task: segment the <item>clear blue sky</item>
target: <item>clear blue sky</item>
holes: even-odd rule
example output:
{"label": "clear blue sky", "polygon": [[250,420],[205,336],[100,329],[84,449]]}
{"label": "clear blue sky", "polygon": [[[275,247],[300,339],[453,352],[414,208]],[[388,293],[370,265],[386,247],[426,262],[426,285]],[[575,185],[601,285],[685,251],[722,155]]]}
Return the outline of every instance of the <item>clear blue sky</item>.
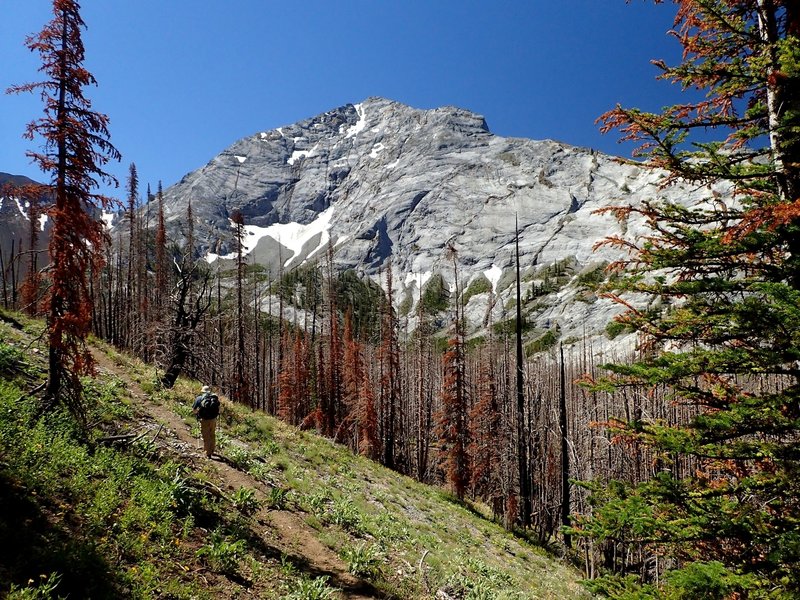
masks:
{"label": "clear blue sky", "polygon": [[[600,135],[594,119],[617,103],[654,110],[678,100],[676,86],[654,80],[658,72],[649,60],[660,57],[675,63],[681,48],[667,33],[674,17],[674,5],[639,0],[464,0],[82,0],[86,65],[100,85],[85,90],[95,109],[110,116],[112,141],[123,155],[122,163],[109,167],[120,180],[120,189],[111,194],[123,199],[128,165],[136,162],[143,192],[147,183],[171,185],[240,138],[291,123],[370,96],[383,96],[422,109],[452,104],[482,114],[494,134],[537,139],[549,138],[627,157],[631,148],[618,145],[616,134]],[[49,0],[7,0],[0,10],[0,88],[40,79],[38,57],[23,46],[26,35],[39,31],[52,16]],[[24,155],[34,144],[21,138],[26,123],[42,115],[42,103],[36,95],[0,96],[0,171],[46,180]]]}

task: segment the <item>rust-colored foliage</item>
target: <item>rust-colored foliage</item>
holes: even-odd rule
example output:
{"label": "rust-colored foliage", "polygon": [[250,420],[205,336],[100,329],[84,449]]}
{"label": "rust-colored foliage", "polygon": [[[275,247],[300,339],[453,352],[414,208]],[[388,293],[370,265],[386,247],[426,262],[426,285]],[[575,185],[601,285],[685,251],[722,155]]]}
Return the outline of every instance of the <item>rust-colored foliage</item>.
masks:
{"label": "rust-colored foliage", "polygon": [[392,270],[390,265],[386,272],[386,297],[382,307],[381,343],[379,351],[379,360],[381,368],[380,385],[380,423],[382,435],[383,464],[390,468],[394,468],[396,464],[396,447],[398,439],[398,434],[402,435],[397,426],[398,406],[400,399],[400,371],[399,344],[397,334],[397,319],[393,305],[393,287]]}
{"label": "rust-colored foliage", "polygon": [[443,357],[444,376],[441,394],[442,410],[438,416],[436,433],[439,440],[439,461],[448,484],[459,498],[463,498],[469,483],[470,476],[468,454],[467,398],[465,380],[464,382],[465,370],[462,341],[457,336],[448,341],[448,348]]}
{"label": "rust-colored foliage", "polygon": [[[594,505],[593,527],[598,539],[611,543],[615,557],[628,552],[640,553],[637,566],[614,558],[605,561],[609,568],[639,573],[645,581],[659,581],[660,567],[640,568],[669,545],[669,555],[681,561],[717,561],[731,572],[774,582],[777,596],[796,596],[799,586],[796,552],[785,551],[787,540],[796,538],[797,498],[797,422],[791,407],[797,406],[797,300],[800,287],[800,59],[800,4],[795,0],[676,0],[675,36],[685,52],[677,66],[655,61],[666,81],[705,92],[703,99],[666,108],[656,114],[618,106],[601,117],[602,131],[619,130],[623,139],[640,144],[635,154],[646,157],[648,166],[667,169],[664,187],[682,179],[710,189],[703,202],[658,202],[605,210],[623,220],[634,214],[644,220],[651,233],[632,242],[617,236],[604,244],[629,249],[632,272],[614,283],[615,291],[641,293],[658,303],[629,305],[631,296],[610,293],[606,296],[628,308],[618,322],[641,334],[635,363],[606,365],[614,374],[596,388],[629,395],[624,415],[597,414],[613,447],[629,452],[636,473],[649,472],[650,480],[629,489],[610,485],[603,491],[618,502]],[[619,515],[638,501],[652,508],[652,522],[620,527]],[[649,415],[640,408],[659,396],[662,402]],[[743,580],[730,587],[746,589],[753,583]],[[695,589],[665,594],[695,596]],[[677,577],[666,586],[685,584]]]}
{"label": "rust-colored foliage", "polygon": [[[278,399],[277,415],[286,422],[295,425],[299,424],[300,420],[306,413],[306,406],[308,398],[308,343],[307,336],[298,331],[294,336],[291,352],[288,352],[279,376],[280,384],[280,393]],[[288,346],[289,342],[289,333],[285,333],[284,344]]]}
{"label": "rust-colored foliage", "polygon": [[102,226],[91,214],[91,206],[110,207],[112,200],[92,192],[98,179],[116,185],[116,180],[102,168],[110,160],[118,160],[120,155],[109,141],[108,117],[91,109],[91,102],[83,96],[83,87],[96,84],[96,80],[83,66],[85,52],[81,32],[85,25],[80,15],[80,4],[75,0],[53,0],[53,18],[39,34],[29,37],[26,43],[30,50],[39,53],[45,80],[11,88],[9,92],[38,92],[44,103],[44,116],[28,125],[25,136],[30,139],[42,138],[45,146],[41,152],[29,152],[29,156],[46,172],[51,174],[51,186],[54,203],[46,212],[52,224],[49,247],[50,263],[50,283],[44,304],[47,315],[47,335],[49,347],[49,369],[45,397],[47,406],[63,400],[76,414],[82,415],[80,376],[92,371],[93,360],[84,343],[91,326],[91,297],[86,274],[101,263],[104,240]]}
{"label": "rust-colored foliage", "polygon": [[360,388],[363,378],[363,368],[360,344],[353,337],[352,309],[348,309],[344,318],[343,344],[342,393],[342,402],[345,415],[339,427],[339,432],[335,438],[343,442],[345,429],[351,433],[355,422],[357,428],[358,407]]}
{"label": "rust-colored foliage", "polygon": [[500,442],[502,431],[501,414],[499,408],[496,376],[491,358],[481,364],[478,385],[478,401],[469,412],[468,422],[470,438],[468,451],[471,467],[471,481],[473,493],[482,498],[495,498],[501,494],[500,484],[501,446]]}

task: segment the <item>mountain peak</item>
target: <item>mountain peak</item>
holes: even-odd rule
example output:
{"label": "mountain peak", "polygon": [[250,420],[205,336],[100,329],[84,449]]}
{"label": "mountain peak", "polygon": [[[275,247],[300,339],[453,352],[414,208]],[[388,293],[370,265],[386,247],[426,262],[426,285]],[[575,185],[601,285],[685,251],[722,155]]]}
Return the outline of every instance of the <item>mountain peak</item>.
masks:
{"label": "mountain peak", "polygon": [[[381,271],[391,264],[399,302],[413,307],[429,279],[436,275],[453,291],[457,279],[463,288],[485,279],[467,309],[473,325],[506,319],[504,306],[510,297],[516,217],[519,221],[521,261],[528,266],[523,293],[541,290],[542,270],[559,263],[575,274],[620,257],[608,248],[595,252],[594,244],[612,234],[635,236],[643,227],[636,223],[621,224],[596,212],[600,207],[658,197],[685,198],[699,192],[660,189],[659,173],[616,161],[594,151],[555,142],[499,137],[490,132],[482,116],[452,105],[423,111],[382,97],[370,97],[299,122],[239,140],[207,164],[164,192],[169,225],[178,228],[190,199],[198,222],[194,232],[208,261],[223,260],[233,252],[230,212],[238,209],[245,218],[248,258],[265,266],[273,275],[323,258],[329,245],[334,247],[334,262],[340,269],[353,269],[378,281]],[[619,308],[605,300],[577,303],[566,311],[563,304],[582,295],[578,290],[552,289],[538,304],[538,312],[528,318],[543,328],[583,334],[588,326],[601,331]]]}

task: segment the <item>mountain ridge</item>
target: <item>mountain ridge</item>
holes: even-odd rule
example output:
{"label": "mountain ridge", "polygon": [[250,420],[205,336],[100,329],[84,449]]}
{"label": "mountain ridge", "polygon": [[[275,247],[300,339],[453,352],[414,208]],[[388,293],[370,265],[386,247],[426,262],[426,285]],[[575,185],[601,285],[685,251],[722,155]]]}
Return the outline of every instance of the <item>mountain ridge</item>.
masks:
{"label": "mountain ridge", "polygon": [[[540,335],[552,330],[563,341],[592,335],[606,348],[611,342],[602,333],[621,307],[596,295],[582,283],[586,274],[625,257],[617,248],[596,246],[611,234],[633,241],[648,230],[640,217],[621,222],[595,211],[616,204],[639,205],[647,199],[689,203],[728,193],[725,189],[697,189],[677,185],[662,187],[666,174],[586,148],[553,141],[493,135],[483,116],[453,105],[425,110],[375,96],[358,103],[341,106],[301,121],[241,138],[163,192],[165,218],[170,238],[185,246],[187,211],[191,202],[197,251],[213,266],[229,264],[236,249],[231,214],[241,212],[245,226],[244,253],[274,278],[301,265],[325,260],[330,245],[333,265],[385,285],[385,270],[392,265],[396,306],[412,330],[416,325],[415,309],[431,279],[440,277],[452,298],[473,286],[464,310],[470,334],[479,335],[488,325],[513,318],[507,309],[513,296],[514,253],[518,222],[523,295],[530,300],[524,310],[526,320]],[[5,217],[14,220],[15,236],[23,239],[26,218],[21,209]],[[151,227],[156,223],[152,201],[142,208]],[[548,274],[555,267],[566,269],[555,286]],[[278,305],[265,296],[262,311]],[[127,221],[119,218],[114,227],[124,229]]]}
{"label": "mountain ridge", "polygon": [[[501,137],[491,133],[483,116],[454,106],[423,110],[379,97],[371,97],[295,123],[242,138],[163,193],[168,228],[179,229],[190,201],[198,223],[194,230],[202,254],[211,263],[234,255],[231,214],[237,210],[244,216],[247,259],[262,265],[274,275],[325,255],[324,248],[332,244],[334,265],[382,282],[381,271],[393,266],[397,306],[409,306],[408,318],[413,328],[413,310],[431,276],[440,274],[451,293],[459,293],[480,278],[490,280],[491,290],[472,295],[465,312],[471,329],[478,332],[487,320],[497,322],[510,318],[504,307],[510,300],[516,226],[519,222],[520,259],[524,269],[523,295],[542,287],[541,271],[559,263],[568,264],[571,278],[623,257],[617,249],[594,247],[612,233],[631,240],[645,231],[643,222],[634,218],[623,224],[595,211],[613,204],[641,204],[644,200],[699,201],[713,192],[677,186],[661,188],[665,174],[588,149],[557,142]],[[541,331],[557,327],[564,338],[600,333],[620,309],[610,301],[594,297],[587,303],[585,289],[570,289],[566,283],[538,301],[539,308],[527,315]],[[456,278],[464,283],[455,291]]]}

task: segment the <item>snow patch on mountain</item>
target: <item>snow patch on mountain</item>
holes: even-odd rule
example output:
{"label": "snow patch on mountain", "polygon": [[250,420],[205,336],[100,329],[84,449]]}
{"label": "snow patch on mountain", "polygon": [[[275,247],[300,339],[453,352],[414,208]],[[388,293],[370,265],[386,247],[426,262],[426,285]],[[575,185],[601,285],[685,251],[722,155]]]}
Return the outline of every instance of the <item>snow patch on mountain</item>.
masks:
{"label": "snow patch on mountain", "polygon": [[433,271],[427,271],[423,272],[408,272],[404,280],[404,284],[406,288],[416,287],[417,290],[422,290],[433,275]]}
{"label": "snow patch on mountain", "polygon": [[291,156],[286,162],[290,165],[294,165],[296,161],[297,161],[303,158],[307,158],[316,156],[316,153],[319,147],[319,143],[309,150],[294,150]]}
{"label": "snow patch on mountain", "polygon": [[[368,98],[362,103],[343,106],[301,122],[239,140],[207,164],[164,192],[165,210],[176,231],[190,201],[196,218],[195,237],[208,262],[234,257],[235,242],[228,215],[238,208],[246,217],[246,254],[273,274],[321,258],[323,249],[334,243],[333,264],[339,269],[350,269],[379,283],[389,264],[395,274],[397,303],[413,300],[408,319],[434,274],[441,277],[445,289],[455,290],[454,279],[467,283],[483,275],[491,285],[491,292],[471,293],[465,313],[472,332],[513,317],[505,307],[513,305],[515,240],[518,234],[526,320],[535,331],[556,330],[564,340],[593,334],[603,337],[606,324],[622,308],[596,296],[580,275],[596,265],[626,258],[618,248],[597,244],[612,235],[633,243],[649,233],[645,221],[634,214],[621,221],[597,211],[615,205],[640,205],[646,201],[696,203],[726,191],[685,186],[663,187],[665,174],[583,148],[548,140],[538,141],[492,135],[482,116],[453,106],[423,111],[382,98]],[[230,157],[248,156],[245,170]]]}
{"label": "snow patch on mountain", "polygon": [[383,143],[379,143],[374,146],[369,154],[370,158],[377,158],[380,154],[385,148],[384,144]]}
{"label": "snow patch on mountain", "polygon": [[29,220],[28,213],[28,202],[23,203],[18,197],[14,197],[15,202],[18,209],[21,215],[24,219]]}
{"label": "snow patch on mountain", "polygon": [[493,293],[496,294],[499,281],[503,273],[503,269],[492,262],[491,267],[483,272],[484,275],[489,281],[492,286]]}
{"label": "snow patch on mountain", "polygon": [[105,228],[109,230],[112,228],[115,217],[115,213],[103,211],[101,214],[101,220],[104,224]]}
{"label": "snow patch on mountain", "polygon": [[[330,232],[331,220],[334,214],[334,207],[332,206],[319,214],[318,218],[306,225],[295,222],[274,224],[266,227],[261,227],[253,225],[245,225],[242,249],[242,254],[246,256],[255,250],[264,239],[268,238],[276,242],[290,253],[288,257],[283,263],[284,268],[289,267],[297,257],[302,255],[304,260],[309,260],[323,250],[327,248],[331,239]],[[204,258],[208,263],[212,263],[219,259],[226,260],[234,260],[237,256],[237,252],[232,252],[221,256],[210,251]],[[231,229],[236,230],[236,225],[231,219],[230,223]],[[312,242],[313,246],[305,247]]]}
{"label": "snow patch on mountain", "polygon": [[366,128],[367,124],[365,116],[365,111],[363,103],[353,105],[358,115],[358,121],[345,132],[345,139],[351,138],[356,136]]}

